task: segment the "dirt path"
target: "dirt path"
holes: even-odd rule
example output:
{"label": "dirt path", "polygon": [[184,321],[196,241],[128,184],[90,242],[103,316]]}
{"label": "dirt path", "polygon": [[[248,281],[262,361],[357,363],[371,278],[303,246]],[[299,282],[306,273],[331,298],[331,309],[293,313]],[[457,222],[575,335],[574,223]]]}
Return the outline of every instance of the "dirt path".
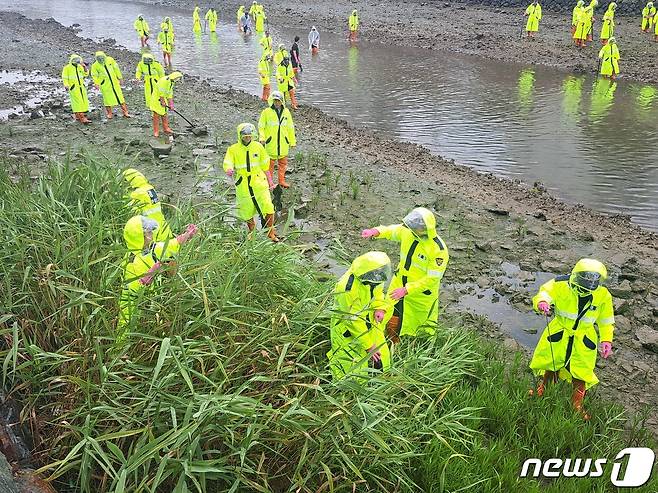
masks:
{"label": "dirt path", "polygon": [[[387,0],[382,2],[342,0],[289,0],[284,8],[278,8],[265,2],[269,22],[283,26],[299,27],[303,41],[313,23],[322,32],[347,32],[347,18],[353,9],[359,9],[362,39],[477,55],[507,61],[552,66],[559,70],[578,73],[595,72],[598,66],[599,36],[602,18],[608,3],[602,1],[595,14],[594,43],[582,51],[573,45],[570,34],[571,16],[545,8],[537,40],[531,41],[521,36],[525,26],[524,7],[518,9],[483,6],[465,2],[408,0],[402,2]],[[640,12],[626,11],[624,5],[619,2],[615,34],[621,53],[621,76],[647,82],[658,82],[658,43],[654,43],[652,35],[640,33]],[[196,3],[204,9],[217,3],[209,0],[143,0],[147,3],[154,3],[192,9]],[[222,5],[220,13],[222,19],[232,21],[240,3],[232,1]]]}
{"label": "dirt path", "polygon": [[[538,186],[530,188],[519,183],[482,174],[433,156],[421,146],[389,140],[375,133],[354,128],[315,109],[304,106],[294,114],[300,144],[291,163],[293,188],[282,196],[284,208],[295,211],[294,229],[287,231],[290,246],[313,254],[329,247],[348,256],[374,246],[359,238],[361,228],[396,221],[414,206],[429,206],[437,212],[441,234],[451,248],[451,260],[442,294],[443,305],[450,314],[444,318],[454,324],[466,319],[486,334],[504,342],[505,348],[518,349],[507,328],[455,309],[455,299],[488,288],[523,312],[529,312],[529,292],[539,270],[565,274],[578,257],[591,256],[602,259],[608,267],[618,315],[614,357],[599,363],[600,392],[633,412],[649,405],[654,411],[647,424],[658,433],[658,332],[655,327],[658,310],[657,235],[640,229],[623,217],[609,217],[555,200]],[[150,151],[150,115],[145,108],[140,86],[125,93],[135,120],[117,118],[101,124],[99,111],[92,112],[93,126],[82,127],[73,122],[59,95],[40,106],[46,117],[23,117],[0,123],[0,151],[30,165],[31,173],[37,174],[47,156],[81,152],[90,147],[105,153],[117,151],[125,156],[117,166],[133,164],[152,177],[159,190],[174,200],[178,195],[211,198],[231,192],[220,166],[226,147],[235,140],[235,125],[244,121],[255,122],[262,107],[259,99],[238,91],[218,89],[191,77],[176,92],[177,109],[188,114],[202,101],[211,107],[203,122],[211,128],[211,136],[198,138],[186,132],[184,122],[172,120],[178,133],[172,154],[164,159],[155,159]],[[0,13],[0,58],[9,70],[35,70],[56,78],[71,51],[93,52],[100,47],[115,57],[126,75],[133,73],[138,54],[77,37],[76,32],[53,21],[33,21],[16,14]],[[501,281],[503,261],[519,266],[518,283],[510,286]],[[384,242],[374,244],[397,257],[397,252]],[[54,93],[59,81],[41,84]],[[332,267],[325,259],[320,267]]]}

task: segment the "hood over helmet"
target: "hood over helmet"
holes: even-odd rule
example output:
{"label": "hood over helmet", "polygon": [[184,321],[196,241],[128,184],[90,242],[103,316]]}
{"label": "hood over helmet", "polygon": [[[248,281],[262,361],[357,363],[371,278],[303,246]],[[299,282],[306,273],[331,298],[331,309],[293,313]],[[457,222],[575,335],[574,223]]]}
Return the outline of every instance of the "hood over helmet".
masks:
{"label": "hood over helmet", "polygon": [[598,288],[600,283],[607,278],[607,270],[603,263],[595,259],[583,258],[578,261],[573,268],[570,275],[569,283],[573,290],[580,296],[585,296]]}
{"label": "hood over helmet", "polygon": [[128,250],[135,252],[141,252],[144,248],[144,233],[148,232],[152,232],[158,229],[158,223],[154,220],[141,215],[137,215],[130,218],[124,227],[123,236]]}
{"label": "hood over helmet", "polygon": [[350,270],[352,274],[359,279],[359,281],[365,284],[380,284],[387,281],[390,277],[392,272],[390,259],[386,253],[379,251],[370,251],[354,259],[351,265]]}
{"label": "hood over helmet", "polygon": [[251,135],[253,142],[254,137],[257,133],[256,127],[250,123],[243,123],[237,126],[237,138],[239,143],[242,143],[242,135]]}
{"label": "hood over helmet", "polygon": [[128,168],[122,172],[123,177],[128,183],[130,187],[134,188],[138,188],[149,184],[147,179],[141,172],[137,170],[132,168]]}
{"label": "hood over helmet", "polygon": [[80,55],[73,53],[75,54],[71,54],[69,58],[69,63],[73,64],[74,61],[77,61],[77,63],[82,63],[82,58]]}
{"label": "hood over helmet", "polygon": [[404,225],[412,231],[418,237],[426,235],[428,238],[433,239],[437,237],[436,228],[436,219],[433,213],[425,208],[422,207],[413,209],[409,214],[407,214],[403,220]]}

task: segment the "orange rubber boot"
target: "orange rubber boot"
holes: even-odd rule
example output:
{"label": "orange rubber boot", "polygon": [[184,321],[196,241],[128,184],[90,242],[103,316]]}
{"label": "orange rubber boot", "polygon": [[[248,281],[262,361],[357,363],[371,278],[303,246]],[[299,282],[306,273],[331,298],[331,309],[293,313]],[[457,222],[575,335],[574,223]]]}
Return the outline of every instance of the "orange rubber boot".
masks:
{"label": "orange rubber boot", "polygon": [[263,86],[261,100],[265,102],[267,102],[269,98],[270,94],[270,84],[267,84]]}
{"label": "orange rubber boot", "polygon": [[294,89],[290,89],[289,92],[289,96],[291,103],[292,108],[294,109],[298,109],[298,106],[297,101],[295,95],[295,91]]}
{"label": "orange rubber boot", "polygon": [[166,134],[171,135],[173,135],[173,131],[169,126],[168,116],[166,114],[162,116],[161,115],[163,126],[163,130]]}
{"label": "orange rubber boot", "polygon": [[274,225],[274,214],[269,214],[266,216],[266,220],[265,225],[268,229],[268,233],[267,235],[270,240],[276,243],[280,241],[276,234],[276,231]]}
{"label": "orange rubber boot", "polygon": [[112,119],[113,118],[113,114],[112,107],[110,106],[105,106],[105,109],[106,115],[108,119]]}
{"label": "orange rubber boot", "polygon": [[132,118],[132,117],[131,113],[130,115],[126,104],[125,102],[121,104],[121,107],[124,119],[125,118]]}
{"label": "orange rubber boot", "polygon": [[272,159],[270,159],[270,166],[269,168],[270,176],[274,177],[274,172],[276,160]]}
{"label": "orange rubber boot", "polygon": [[153,112],[153,134],[155,138],[159,137],[159,126],[160,116],[155,112]]}
{"label": "orange rubber boot", "polygon": [[389,321],[386,326],[386,335],[389,340],[394,344],[400,343],[399,333],[400,325],[400,320],[397,315],[393,315]]}
{"label": "orange rubber boot", "polygon": [[289,188],[290,186],[285,180],[285,174],[287,169],[288,159],[287,157],[283,157],[278,160],[278,183],[280,187],[285,188]]}
{"label": "orange rubber boot", "polygon": [[84,124],[90,124],[91,122],[86,116],[84,112],[80,112],[79,114],[78,112],[79,117],[79,121]]}
{"label": "orange rubber boot", "polygon": [[583,419],[586,421],[590,421],[590,415],[584,410],[583,404],[584,398],[586,394],[585,386],[585,382],[577,379],[573,379],[573,391],[571,399],[573,407],[575,411],[582,415]]}

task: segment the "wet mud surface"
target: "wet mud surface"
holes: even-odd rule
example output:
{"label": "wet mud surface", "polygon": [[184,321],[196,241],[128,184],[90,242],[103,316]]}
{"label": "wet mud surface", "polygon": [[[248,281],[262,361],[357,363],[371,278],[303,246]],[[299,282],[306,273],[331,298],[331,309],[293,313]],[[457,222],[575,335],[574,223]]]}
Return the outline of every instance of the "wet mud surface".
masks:
{"label": "wet mud surface", "polygon": [[[566,273],[577,259],[589,255],[605,261],[610,273],[609,286],[615,298],[617,318],[613,357],[598,362],[601,384],[596,391],[626,407],[630,412],[652,409],[646,425],[658,432],[658,331],[656,325],[658,310],[657,236],[630,223],[627,218],[604,216],[577,205],[564,204],[546,193],[540,183],[533,187],[475,172],[433,155],[421,146],[393,141],[371,131],[356,128],[305,105],[294,113],[299,145],[292,155],[289,180],[294,186],[281,194],[279,228],[289,246],[305,252],[329,273],[340,271],[341,261],[368,249],[384,249],[396,259],[398,253],[392,244],[362,240],[359,235],[362,228],[395,222],[415,206],[428,206],[437,212],[440,233],[451,249],[451,259],[442,290],[443,317],[449,324],[474,323],[482,334],[500,341],[506,350],[529,351],[545,321],[531,313],[530,296],[549,275]],[[176,109],[210,128],[209,136],[195,137],[180,118],[171,117],[176,139],[169,155],[156,158],[151,148],[151,116],[144,106],[141,84],[126,82],[124,91],[133,119],[116,118],[104,122],[97,107],[90,115],[94,124],[83,127],[72,120],[67,104],[56,91],[59,81],[39,83],[54,95],[41,101],[36,118],[26,114],[0,122],[0,151],[17,164],[12,174],[25,162],[35,177],[50,156],[74,155],[90,148],[109,154],[118,151],[123,157],[116,167],[129,165],[141,168],[170,202],[189,195],[199,200],[230,198],[231,186],[220,168],[224,152],[235,139],[235,126],[244,121],[256,122],[263,105],[257,98],[239,91],[214,87],[207,82],[188,77],[176,91]],[[74,29],[66,28],[52,20],[38,22],[13,13],[0,13],[0,56],[5,70],[23,73],[38,70],[42,75],[57,78],[70,52],[92,53],[100,48],[116,59],[127,78],[132,77],[139,55],[112,45],[79,38]],[[31,96],[33,88],[14,94],[11,105]],[[89,94],[92,105],[99,105],[92,89]]]}
{"label": "wet mud surface", "polygon": [[[525,8],[501,8],[454,1],[414,0],[374,2],[368,1],[355,2],[348,0],[320,0],[309,2],[302,0],[291,0],[282,8],[269,8],[266,12],[271,23],[300,28],[300,35],[304,41],[311,25],[316,25],[321,32],[344,32],[347,38],[347,18],[353,9],[358,9],[361,23],[360,37],[367,40],[476,55],[507,61],[552,66],[557,70],[579,73],[596,73],[598,65],[599,37],[602,17],[608,2],[601,2],[595,13],[594,42],[582,51],[574,46],[570,34],[571,14],[552,11],[550,7],[544,9],[539,33],[534,41],[524,37],[525,19],[523,15]],[[621,54],[620,68],[622,76],[645,82],[658,82],[658,43],[653,42],[653,34],[640,33],[641,11],[619,3],[615,21],[615,34]],[[196,3],[203,8],[213,5],[213,1],[171,0],[145,0],[145,3],[154,3],[192,9]],[[225,17],[228,11],[232,22],[240,2],[229,2],[221,7]]]}

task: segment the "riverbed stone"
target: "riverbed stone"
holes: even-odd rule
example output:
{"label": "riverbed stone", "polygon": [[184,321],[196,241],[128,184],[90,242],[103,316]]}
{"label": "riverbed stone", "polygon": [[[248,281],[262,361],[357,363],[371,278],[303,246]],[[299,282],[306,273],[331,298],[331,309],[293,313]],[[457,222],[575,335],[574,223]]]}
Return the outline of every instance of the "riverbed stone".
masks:
{"label": "riverbed stone", "polygon": [[644,326],[635,331],[635,335],[638,340],[642,345],[645,348],[658,354],[658,330],[655,330],[648,326]]}
{"label": "riverbed stone", "polygon": [[608,287],[608,289],[612,295],[612,296],[620,298],[625,299],[631,298],[633,293],[632,288],[630,282],[626,279],[616,286],[612,286]]}
{"label": "riverbed stone", "polygon": [[0,492],[5,493],[19,493],[19,490],[14,480],[11,467],[4,455],[0,452]]}

